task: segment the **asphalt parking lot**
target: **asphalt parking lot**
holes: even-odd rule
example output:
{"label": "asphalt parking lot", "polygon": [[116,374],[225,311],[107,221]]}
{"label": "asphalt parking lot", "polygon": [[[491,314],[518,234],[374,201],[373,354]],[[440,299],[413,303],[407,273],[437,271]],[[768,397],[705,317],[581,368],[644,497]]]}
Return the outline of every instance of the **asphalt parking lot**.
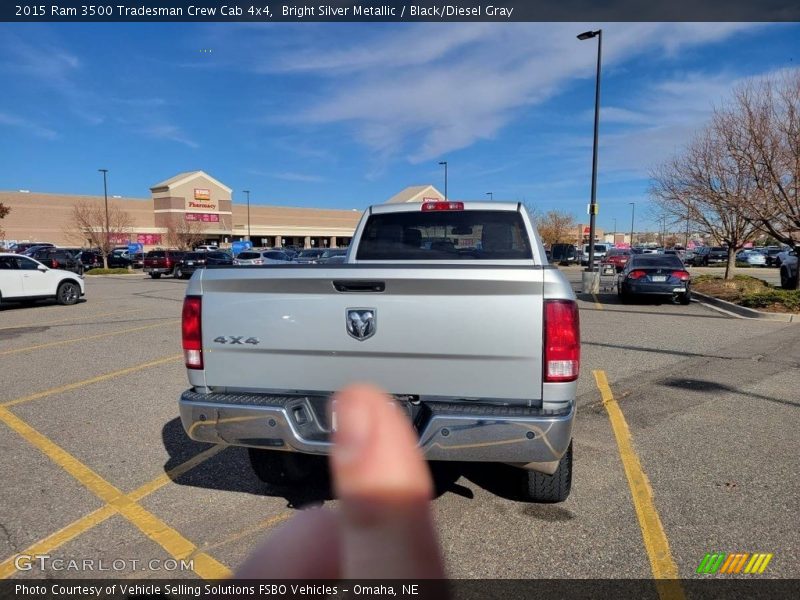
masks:
{"label": "asphalt parking lot", "polygon": [[[575,476],[571,498],[559,505],[531,505],[515,500],[508,469],[441,465],[436,469],[438,489],[433,505],[450,576],[462,578],[700,577],[694,572],[707,552],[773,553],[763,577],[800,578],[800,498],[798,438],[800,427],[800,325],[730,318],[703,306],[642,303],[622,306],[613,294],[580,297],[583,349],[575,440]],[[180,308],[186,281],[129,276],[87,277],[87,300],[74,306],[0,307],[0,355],[3,383],[0,398],[0,538],[0,578],[123,576],[216,578],[230,574],[263,536],[309,504],[336,504],[324,485],[272,490],[253,476],[244,449],[201,445],[186,438],[177,414],[177,397],[188,386],[180,354]],[[36,564],[28,571],[14,557],[43,554],[66,560],[124,561],[116,571],[41,571]],[[577,286],[581,271],[568,268],[567,277]],[[191,561],[186,571],[168,561]]]}

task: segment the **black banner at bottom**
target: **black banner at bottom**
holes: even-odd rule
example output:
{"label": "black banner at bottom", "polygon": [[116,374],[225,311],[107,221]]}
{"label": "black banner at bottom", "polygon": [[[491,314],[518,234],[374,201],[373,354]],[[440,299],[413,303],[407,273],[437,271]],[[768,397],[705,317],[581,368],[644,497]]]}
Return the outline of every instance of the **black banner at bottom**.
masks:
{"label": "black banner at bottom", "polygon": [[455,600],[561,600],[606,600],[628,598],[662,600],[683,598],[687,600],[750,599],[754,600],[796,598],[799,580],[706,578],[689,580],[587,579],[570,580],[556,579],[524,580],[402,580],[260,581],[238,580],[197,581],[157,580],[85,580],[77,579],[0,581],[0,598],[20,600],[82,600],[92,598],[115,600],[137,600],[161,598],[176,600],[210,599],[307,600],[339,599],[344,600],[440,600],[449,598]]}

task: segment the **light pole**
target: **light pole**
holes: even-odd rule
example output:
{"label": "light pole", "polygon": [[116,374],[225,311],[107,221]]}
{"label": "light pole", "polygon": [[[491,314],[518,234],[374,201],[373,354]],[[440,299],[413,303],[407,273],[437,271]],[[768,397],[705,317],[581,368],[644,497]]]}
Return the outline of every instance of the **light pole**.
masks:
{"label": "light pole", "polygon": [[614,224],[614,228],[612,236],[612,243],[616,244],[616,236],[617,224],[617,220],[615,217],[613,220]]}
{"label": "light pole", "polygon": [[250,190],[243,190],[243,192],[246,196],[247,200],[247,240],[249,241],[251,240],[250,219]]}
{"label": "light pole", "polygon": [[447,161],[441,161],[437,164],[444,166],[444,196],[445,196],[444,200],[447,201],[448,197],[448,165]]}
{"label": "light pole", "polygon": [[108,169],[98,169],[98,171],[103,173],[104,191],[105,213],[105,246],[103,250],[104,263],[104,268],[108,268],[108,253],[110,248],[109,221],[107,186],[107,175]]}
{"label": "light pole", "polygon": [[687,209],[686,228],[685,239],[684,250],[688,250],[688,246],[690,233],[690,228],[691,204],[687,202]]}
{"label": "light pole", "polygon": [[630,240],[630,244],[631,250],[634,246],[634,226],[635,206],[635,202],[630,202],[631,208],[632,206],[631,221]]}
{"label": "light pole", "polygon": [[486,192],[486,195],[488,195],[491,202],[492,200],[493,202],[493,192]]}
{"label": "light pole", "polygon": [[597,169],[598,151],[599,117],[600,90],[602,37],[602,29],[595,31],[588,31],[580,34],[576,37],[581,41],[597,37],[598,39],[598,44],[596,78],[595,103],[594,128],[593,151],[592,176],[590,209],[589,260],[587,270],[594,273],[594,257],[595,225],[597,209],[596,200]]}

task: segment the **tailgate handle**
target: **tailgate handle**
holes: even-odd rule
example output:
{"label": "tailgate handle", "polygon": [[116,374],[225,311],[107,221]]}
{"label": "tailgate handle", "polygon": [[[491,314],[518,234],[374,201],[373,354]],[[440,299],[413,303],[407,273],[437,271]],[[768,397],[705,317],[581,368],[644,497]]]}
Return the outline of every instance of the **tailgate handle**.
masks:
{"label": "tailgate handle", "polygon": [[334,288],[339,292],[381,292],[385,291],[385,282],[381,281],[343,281],[333,281]]}

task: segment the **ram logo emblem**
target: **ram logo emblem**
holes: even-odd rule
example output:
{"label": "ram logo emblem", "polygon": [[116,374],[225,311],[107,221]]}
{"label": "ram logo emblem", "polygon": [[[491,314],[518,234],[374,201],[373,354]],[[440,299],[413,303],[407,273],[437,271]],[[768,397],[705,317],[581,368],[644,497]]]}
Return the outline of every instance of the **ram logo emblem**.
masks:
{"label": "ram logo emblem", "polygon": [[363,341],[370,338],[375,334],[377,323],[376,321],[377,317],[376,309],[372,308],[348,308],[346,311],[346,326],[348,334],[359,341]]}

